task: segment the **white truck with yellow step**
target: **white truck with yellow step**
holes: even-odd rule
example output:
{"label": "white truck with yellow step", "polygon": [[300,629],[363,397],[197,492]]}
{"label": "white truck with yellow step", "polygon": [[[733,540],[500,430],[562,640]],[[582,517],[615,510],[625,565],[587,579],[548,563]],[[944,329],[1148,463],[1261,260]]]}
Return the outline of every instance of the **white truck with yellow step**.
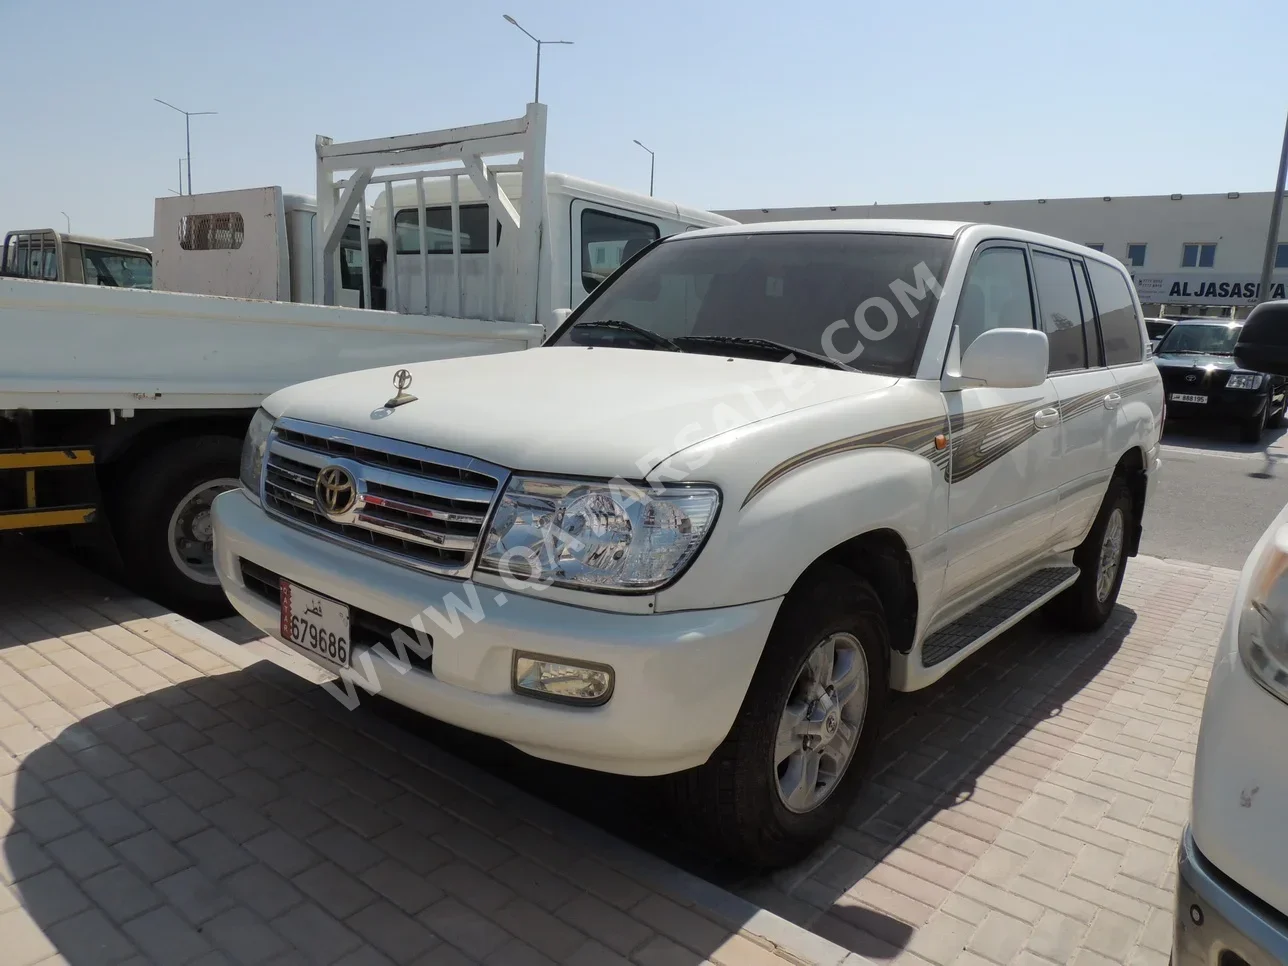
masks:
{"label": "white truck with yellow step", "polygon": [[[97,534],[111,537],[132,583],[170,605],[198,612],[227,606],[213,569],[209,506],[219,492],[237,486],[240,443],[261,400],[285,386],[337,373],[387,366],[390,376],[402,365],[531,348],[627,257],[656,238],[696,227],[732,223],[725,217],[543,170],[545,105],[531,104],[520,119],[348,144],[317,139],[319,199],[310,206],[273,188],[162,200],[156,210],[156,283],[153,292],[0,277],[0,532],[99,523]],[[434,162],[445,157],[466,158],[468,165],[448,174],[434,168],[376,176],[375,171]],[[521,161],[489,168],[485,157],[519,154]]]}

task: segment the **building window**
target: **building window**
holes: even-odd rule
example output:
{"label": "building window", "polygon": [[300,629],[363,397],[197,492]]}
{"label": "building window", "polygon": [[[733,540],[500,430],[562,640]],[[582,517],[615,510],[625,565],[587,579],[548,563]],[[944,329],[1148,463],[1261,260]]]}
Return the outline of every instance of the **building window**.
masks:
{"label": "building window", "polygon": [[1143,267],[1145,263],[1146,253],[1146,244],[1142,243],[1135,243],[1127,245],[1127,261],[1133,267]]}
{"label": "building window", "polygon": [[1204,268],[1214,267],[1216,243],[1186,243],[1183,248],[1182,267],[1191,268],[1197,267]]}
{"label": "building window", "polygon": [[1288,268],[1288,244],[1281,243],[1277,245],[1275,261],[1274,264],[1276,268]]}
{"label": "building window", "polygon": [[245,230],[243,217],[238,211],[187,215],[181,217],[179,225],[179,239],[181,247],[185,251],[208,250],[230,250],[239,249],[243,243]]}
{"label": "building window", "polygon": [[1104,248],[1104,243],[1086,243],[1086,247],[1099,252],[1103,252]]}

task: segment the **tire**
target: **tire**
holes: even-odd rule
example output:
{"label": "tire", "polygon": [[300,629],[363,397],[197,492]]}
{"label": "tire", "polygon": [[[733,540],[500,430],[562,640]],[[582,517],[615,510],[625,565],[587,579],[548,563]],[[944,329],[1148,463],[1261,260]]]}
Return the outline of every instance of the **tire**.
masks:
{"label": "tire", "polygon": [[[882,605],[868,582],[839,566],[825,564],[808,573],[788,595],[774,623],[759,664],[730,733],[704,765],[672,777],[671,798],[681,822],[695,823],[705,842],[742,867],[757,871],[781,867],[802,858],[823,841],[843,818],[861,782],[878,735],[888,693],[889,639]],[[829,791],[813,793],[822,799],[804,810],[789,807],[780,788],[780,770],[790,778],[805,752],[776,764],[779,729],[790,699],[795,709],[810,708],[826,748],[847,734],[846,724],[859,724],[847,764],[838,768],[832,759],[820,759],[819,777],[834,772]],[[801,700],[813,683],[805,679],[816,667],[809,660],[820,643],[833,640],[838,668],[849,667],[866,676],[866,701],[860,713],[857,695],[844,718],[829,731],[830,712]],[[823,784],[809,783],[811,789],[823,789]]]}
{"label": "tire", "polygon": [[1270,404],[1269,399],[1266,405],[1257,416],[1244,420],[1240,426],[1240,438],[1243,443],[1259,443],[1268,422],[1268,412]]}
{"label": "tire", "polygon": [[[1102,626],[1112,612],[1120,590],[1126,564],[1128,539],[1134,524],[1133,499],[1122,476],[1115,475],[1111,481],[1090,532],[1074,553],[1073,562],[1082,570],[1076,583],[1052,600],[1048,607],[1049,614],[1059,623],[1073,630],[1092,631]],[[1106,550],[1106,538],[1117,531],[1115,571],[1105,587],[1100,584],[1102,551]],[[1110,524],[1117,513],[1116,527]]]}
{"label": "tire", "polygon": [[194,510],[204,501],[204,495],[191,500],[193,493],[218,481],[235,483],[239,473],[240,441],[228,436],[202,436],[171,443],[148,455],[132,469],[118,495],[115,534],[126,569],[126,579],[155,600],[200,620],[231,613],[231,607],[211,568],[202,580],[195,579],[193,572],[203,569],[193,562],[197,555],[189,556],[187,572],[175,557],[181,556],[171,539],[171,526],[175,523],[182,533],[200,537],[208,526],[208,515],[201,519],[199,510],[187,516],[179,512],[186,506]]}
{"label": "tire", "polygon": [[[1285,401],[1272,415],[1269,415],[1265,424],[1267,428],[1278,429],[1284,427],[1286,421],[1285,417],[1288,410],[1288,396]],[[1268,408],[1273,402],[1273,396],[1271,396],[1267,404]]]}

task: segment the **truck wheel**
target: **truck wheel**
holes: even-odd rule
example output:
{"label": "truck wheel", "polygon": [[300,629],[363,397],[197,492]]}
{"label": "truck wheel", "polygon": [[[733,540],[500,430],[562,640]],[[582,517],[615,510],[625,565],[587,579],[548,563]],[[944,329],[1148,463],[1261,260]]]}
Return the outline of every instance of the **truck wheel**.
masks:
{"label": "truck wheel", "polygon": [[1052,600],[1047,611],[1065,626],[1075,630],[1090,631],[1102,626],[1112,611],[1119,593],[1127,559],[1127,544],[1134,514],[1132,497],[1124,480],[1116,474],[1111,480],[1098,514],[1088,535],[1074,553],[1073,562],[1082,570],[1076,583]]}
{"label": "truck wheel", "polygon": [[881,603],[868,583],[840,566],[817,567],[788,595],[776,619],[755,674],[730,733],[704,765],[673,777],[672,792],[682,821],[696,820],[703,835],[729,858],[752,869],[778,868],[801,858],[824,840],[845,814],[860,783],[877,736],[887,696],[889,639]]}
{"label": "truck wheel", "polygon": [[214,571],[210,505],[219,493],[238,486],[240,441],[226,436],[202,436],[172,443],[149,455],[130,472],[122,493],[116,538],[130,578],[159,602],[200,618],[219,616],[231,610]]}
{"label": "truck wheel", "polygon": [[1240,428],[1240,439],[1246,443],[1259,443],[1267,423],[1267,416],[1270,404],[1269,400],[1266,405],[1259,414],[1244,421]]}

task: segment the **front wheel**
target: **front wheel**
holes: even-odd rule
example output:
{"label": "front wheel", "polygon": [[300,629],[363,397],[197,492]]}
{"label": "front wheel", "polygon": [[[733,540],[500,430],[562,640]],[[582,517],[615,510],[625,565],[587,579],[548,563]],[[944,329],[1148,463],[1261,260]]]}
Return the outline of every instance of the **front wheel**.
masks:
{"label": "front wheel", "polygon": [[1089,631],[1102,627],[1112,611],[1120,590],[1127,559],[1128,538],[1133,524],[1134,511],[1131,493],[1122,477],[1115,475],[1111,480],[1100,509],[1088,535],[1074,553],[1073,561],[1081,570],[1076,582],[1050,602],[1048,610],[1059,622],[1074,630]]}
{"label": "front wheel", "polygon": [[[1266,427],[1276,429],[1283,428],[1286,421],[1285,417],[1288,412],[1288,396],[1285,400],[1273,414],[1268,416],[1266,423]],[[1268,409],[1273,403],[1273,393],[1267,404]]]}
{"label": "front wheel", "polygon": [[1267,423],[1267,416],[1270,405],[1270,400],[1266,404],[1258,414],[1243,421],[1240,428],[1240,436],[1242,441],[1246,443],[1259,443]]}
{"label": "front wheel", "polygon": [[225,614],[231,610],[214,570],[211,504],[218,494],[238,486],[240,441],[226,436],[205,436],[174,442],[157,450],[135,466],[119,498],[120,514],[115,529],[128,580],[160,602],[202,619]]}
{"label": "front wheel", "polygon": [[889,638],[882,606],[869,584],[846,569],[828,564],[808,574],[788,596],[776,620],[732,730],[705,765],[673,777],[673,799],[684,819],[695,820],[708,840],[737,863],[756,869],[777,868],[800,859],[820,843],[843,818],[857,789],[876,740],[887,697]]}

